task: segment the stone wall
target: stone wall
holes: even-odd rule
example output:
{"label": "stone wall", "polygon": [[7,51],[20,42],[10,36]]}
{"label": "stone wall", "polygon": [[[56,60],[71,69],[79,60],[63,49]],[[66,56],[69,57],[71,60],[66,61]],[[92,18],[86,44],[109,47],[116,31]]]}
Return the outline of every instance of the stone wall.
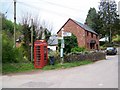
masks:
{"label": "stone wall", "polygon": [[92,52],[90,53],[73,53],[66,55],[65,54],[64,61],[65,62],[70,62],[79,61],[86,60],[90,60],[94,62],[95,61],[106,59],[106,54],[102,52]]}

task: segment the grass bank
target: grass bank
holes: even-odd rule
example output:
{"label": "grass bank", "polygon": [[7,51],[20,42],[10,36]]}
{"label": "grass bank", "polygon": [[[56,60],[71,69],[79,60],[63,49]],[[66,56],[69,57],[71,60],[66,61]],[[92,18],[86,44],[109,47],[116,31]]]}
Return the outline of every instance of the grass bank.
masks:
{"label": "grass bank", "polygon": [[[2,69],[2,73],[5,74],[13,73],[22,72],[30,71],[34,70],[38,70],[40,69],[35,69],[33,64],[31,63],[5,63],[7,64],[3,64]],[[53,65],[48,65],[41,69],[42,70],[47,70],[60,69],[74,67],[88,64],[93,63],[93,62],[89,60],[86,60],[82,61],[69,63],[65,63],[61,64],[60,63]]]}

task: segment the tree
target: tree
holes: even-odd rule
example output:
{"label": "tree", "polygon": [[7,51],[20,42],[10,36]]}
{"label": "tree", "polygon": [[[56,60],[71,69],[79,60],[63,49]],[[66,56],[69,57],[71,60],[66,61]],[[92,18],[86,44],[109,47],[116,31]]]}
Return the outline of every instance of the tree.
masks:
{"label": "tree", "polygon": [[114,0],[101,0],[100,3],[99,10],[98,14],[99,12],[100,18],[102,21],[102,26],[104,26],[100,29],[104,32],[101,34],[109,36],[109,40],[111,43],[111,38],[113,33],[117,31],[114,30],[116,30],[114,26],[116,21],[117,19],[118,21],[118,17],[116,9],[117,9],[117,6]]}
{"label": "tree", "polygon": [[28,13],[22,17],[22,33],[24,36],[23,43],[24,41],[23,46],[24,50],[25,48],[24,55],[28,58],[26,59],[30,60],[30,56],[31,54],[30,49],[31,51],[30,47],[31,39],[31,28],[32,24],[31,26],[31,20],[33,19],[33,37],[33,42],[38,39],[39,40],[43,38],[42,36],[44,35],[45,38],[43,39],[48,40],[48,38],[49,38],[51,34],[47,28],[48,27],[43,27],[40,23],[40,22],[39,18],[35,17],[36,18],[33,18],[32,17],[30,13],[29,15]]}
{"label": "tree", "polygon": [[85,23],[86,24],[96,32],[100,35],[102,32],[101,30],[102,26],[102,19],[101,21],[100,16],[97,12],[95,8],[90,8],[88,12],[88,14],[86,18]]}
{"label": "tree", "polygon": [[[77,47],[78,47],[77,39],[75,35],[72,34],[72,36],[64,37],[64,42],[65,46],[64,51],[66,53],[70,53],[72,48]],[[61,40],[58,41],[58,46],[61,47]],[[60,49],[60,48],[59,47],[59,49]]]}
{"label": "tree", "polygon": [[95,21],[97,17],[97,13],[95,8],[90,8],[90,11],[89,9],[88,13],[85,23],[86,24],[94,30],[96,30],[96,25]]}
{"label": "tree", "polygon": [[3,30],[9,34],[10,36],[13,35],[14,31],[14,26],[13,22],[7,19],[6,18],[4,14],[2,14],[2,30]]}

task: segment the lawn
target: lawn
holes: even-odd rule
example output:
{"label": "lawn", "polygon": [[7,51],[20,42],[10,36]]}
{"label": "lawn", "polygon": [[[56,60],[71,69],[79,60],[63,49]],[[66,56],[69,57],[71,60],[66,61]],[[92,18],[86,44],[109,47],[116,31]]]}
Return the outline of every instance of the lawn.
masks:
{"label": "lawn", "polygon": [[[5,63],[7,64],[3,64],[2,67],[2,74],[4,75],[5,74],[14,73],[23,72],[35,70],[39,70],[40,69],[35,69],[33,64],[31,63]],[[84,65],[88,64],[93,63],[93,62],[89,60],[85,60],[83,61],[74,62],[70,63],[66,63],[60,64],[60,63],[53,65],[48,65],[41,69],[42,70],[48,70],[59,69],[63,69],[73,67]]]}

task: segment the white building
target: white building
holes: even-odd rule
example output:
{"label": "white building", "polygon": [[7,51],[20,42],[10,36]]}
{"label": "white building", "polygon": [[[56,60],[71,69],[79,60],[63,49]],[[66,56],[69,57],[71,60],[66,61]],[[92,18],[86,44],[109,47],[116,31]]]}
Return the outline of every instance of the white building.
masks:
{"label": "white building", "polygon": [[58,40],[57,35],[53,35],[49,38],[48,43],[48,48],[54,51],[58,50],[57,49],[58,44]]}

